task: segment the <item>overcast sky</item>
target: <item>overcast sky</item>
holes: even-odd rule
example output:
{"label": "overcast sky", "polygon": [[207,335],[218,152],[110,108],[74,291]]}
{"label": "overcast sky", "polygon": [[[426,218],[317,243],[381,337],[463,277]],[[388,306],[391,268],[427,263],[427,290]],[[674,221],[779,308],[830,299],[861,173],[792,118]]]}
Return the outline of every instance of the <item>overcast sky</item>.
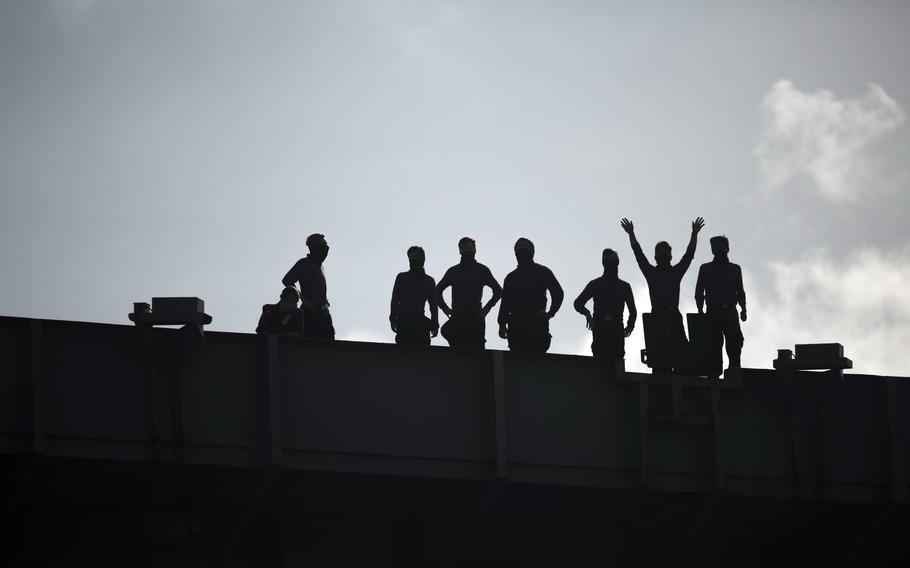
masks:
{"label": "overcast sky", "polygon": [[[694,217],[706,218],[694,265],[682,283],[683,306],[692,310],[697,265],[710,259],[709,236],[727,234],[733,260],[744,268],[751,317],[744,325],[744,365],[769,368],[777,350],[803,342],[842,342],[857,371],[910,375],[904,351],[910,342],[910,145],[906,113],[910,105],[910,2],[596,2],[266,1],[0,0],[0,315],[125,323],[133,302],[168,295],[203,297],[213,330],[252,332],[264,303],[277,301],[284,272],[304,254],[307,234],[324,232],[332,248],[325,267],[338,338],[392,342],[387,305],[396,272],[407,269],[406,248],[417,243],[427,249],[427,271],[438,279],[458,259],[457,240],[466,235],[476,238],[479,258],[501,282],[515,264],[511,246],[522,235],[536,242],[537,261],[552,268],[566,290],[566,305],[552,322],[554,353],[589,353],[590,338],[570,303],[589,280],[601,275],[600,250],[609,246],[620,252],[620,275],[633,285],[640,312],[648,309],[647,291],[618,220],[629,216],[649,257],[657,240],[667,239],[681,257]],[[627,368],[639,370],[640,324],[627,346]],[[492,319],[488,321],[488,347],[503,348]]]}

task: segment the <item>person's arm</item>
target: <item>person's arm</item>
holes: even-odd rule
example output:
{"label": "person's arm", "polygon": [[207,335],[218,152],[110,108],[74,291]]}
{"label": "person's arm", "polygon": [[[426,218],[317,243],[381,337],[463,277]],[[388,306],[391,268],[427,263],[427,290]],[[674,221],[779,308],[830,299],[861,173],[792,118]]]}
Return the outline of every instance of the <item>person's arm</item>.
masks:
{"label": "person's arm", "polygon": [[397,322],[399,318],[400,298],[400,282],[401,276],[400,274],[396,276],[391,297],[390,308],[390,313],[389,320],[392,331],[397,333]]}
{"label": "person's arm", "polygon": [[705,286],[706,282],[705,269],[704,265],[700,267],[697,279],[695,295],[695,300],[698,311],[699,314],[703,313],[703,307],[705,299]]}
{"label": "person's arm", "polygon": [[445,301],[443,293],[447,288],[451,286],[451,269],[446,271],[443,277],[436,286],[435,290],[437,299],[438,307],[447,317],[451,317],[451,310]]}
{"label": "person's arm", "polygon": [[742,321],[747,321],[746,299],[746,295],[744,290],[741,267],[737,266],[737,301],[741,308],[740,317]]}
{"label": "person's arm", "polygon": [[427,275],[427,301],[429,305],[433,327],[431,331],[431,336],[434,337],[438,334],[439,325],[438,316],[438,309],[437,296],[435,292],[436,284],[434,279]]}
{"label": "person's arm", "polygon": [[547,289],[551,297],[550,307],[546,314],[549,319],[552,319],[561,307],[564,300],[564,291],[552,271],[548,269],[548,276]]}
{"label": "person's arm", "polygon": [[282,284],[285,286],[293,286],[300,278],[300,267],[302,260],[302,258],[295,263],[282,279]]}
{"label": "person's arm", "polygon": [[487,267],[484,284],[490,288],[492,292],[492,296],[485,306],[482,309],[482,313],[484,317],[488,314],[500,299],[502,295],[502,289],[500,285],[493,276],[490,270]]}
{"label": "person's arm", "polygon": [[621,226],[629,236],[630,244],[637,263],[643,274],[647,275],[648,273],[653,267],[647,259],[643,252],[634,232],[634,225],[629,219],[623,218],[621,222]]}
{"label": "person's arm", "polygon": [[683,274],[687,271],[694,258],[695,251],[697,246],[697,236],[699,232],[703,227],[705,223],[702,217],[698,217],[695,221],[692,222],[690,239],[683,257],[677,265],[677,269]]}
{"label": "person's arm", "polygon": [[586,307],[587,302],[593,297],[593,282],[589,282],[589,283],[575,300],[574,303],[574,309],[580,314],[584,315],[586,319],[587,329],[593,329],[593,318],[591,312]]}
{"label": "person's arm", "polygon": [[499,306],[497,321],[499,326],[498,336],[503,339],[508,339],[508,326],[507,328],[508,317],[510,310],[508,306],[510,298],[510,282],[511,274],[506,276],[503,285],[502,297]]}
{"label": "person's arm", "polygon": [[637,317],[637,312],[634,300],[634,296],[630,285],[626,283],[626,287],[625,296],[626,294],[625,302],[629,310],[629,314],[625,331],[625,336],[629,337],[634,329]]}
{"label": "person's arm", "polygon": [[314,300],[310,299],[304,287],[304,259],[300,259],[295,264],[287,273],[282,280],[283,285],[288,286],[292,286],[299,281],[300,285],[301,304],[303,308],[309,311],[316,311],[322,308]]}
{"label": "person's arm", "polygon": [[509,310],[508,306],[509,302],[510,281],[511,275],[507,275],[504,281],[503,285],[501,301],[500,300],[497,321],[500,327],[505,326],[508,320]]}

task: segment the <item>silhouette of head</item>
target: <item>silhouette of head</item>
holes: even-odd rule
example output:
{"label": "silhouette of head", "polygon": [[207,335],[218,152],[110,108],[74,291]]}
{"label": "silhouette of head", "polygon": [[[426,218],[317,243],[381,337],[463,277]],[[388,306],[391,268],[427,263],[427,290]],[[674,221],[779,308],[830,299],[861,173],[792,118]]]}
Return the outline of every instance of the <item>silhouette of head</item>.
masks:
{"label": "silhouette of head", "polygon": [[423,248],[419,246],[411,246],[407,251],[407,255],[411,271],[423,271],[425,262],[425,253]]}
{"label": "silhouette of head", "polygon": [[312,256],[320,262],[324,261],[327,258],[329,250],[329,246],[323,234],[315,233],[306,238],[306,244],[310,251],[310,255]]}
{"label": "silhouette of head", "polygon": [[297,305],[300,300],[300,293],[295,286],[286,286],[282,291],[280,295],[279,305],[282,307],[289,308],[297,307]]}
{"label": "silhouette of head", "polygon": [[474,240],[468,237],[464,237],[459,240],[458,247],[463,260],[474,260],[476,253],[476,245]]}
{"label": "silhouette of head", "polygon": [[613,249],[607,248],[603,250],[602,261],[605,275],[617,275],[618,273],[619,258],[617,253]]}
{"label": "silhouette of head", "polygon": [[716,259],[726,259],[729,252],[729,241],[724,235],[712,237],[710,240],[710,244],[712,252]]}
{"label": "silhouette of head", "polygon": [[672,248],[667,241],[659,241],[655,247],[655,260],[659,266],[669,265],[672,259]]}
{"label": "silhouette of head", "polygon": [[514,250],[518,265],[531,263],[533,260],[535,249],[533,242],[526,238],[522,237],[517,240],[514,246]]}

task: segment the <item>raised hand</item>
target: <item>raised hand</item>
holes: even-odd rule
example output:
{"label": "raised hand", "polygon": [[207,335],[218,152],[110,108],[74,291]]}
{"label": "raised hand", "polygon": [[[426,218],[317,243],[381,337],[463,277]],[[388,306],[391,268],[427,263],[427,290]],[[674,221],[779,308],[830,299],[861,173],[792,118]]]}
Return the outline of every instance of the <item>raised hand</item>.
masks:
{"label": "raised hand", "polygon": [[702,217],[698,217],[697,219],[692,222],[692,232],[696,234],[704,227],[705,223],[704,219]]}
{"label": "raised hand", "polygon": [[632,222],[626,218],[621,219],[621,226],[625,232],[626,232],[630,235],[634,233],[634,226]]}

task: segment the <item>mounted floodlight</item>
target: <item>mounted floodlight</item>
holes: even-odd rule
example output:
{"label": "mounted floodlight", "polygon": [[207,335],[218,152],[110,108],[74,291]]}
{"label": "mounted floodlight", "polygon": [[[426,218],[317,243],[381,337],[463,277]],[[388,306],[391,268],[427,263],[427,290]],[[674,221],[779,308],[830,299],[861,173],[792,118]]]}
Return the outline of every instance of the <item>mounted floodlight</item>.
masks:
{"label": "mounted floodlight", "polygon": [[773,367],[777,370],[840,370],[853,368],[853,362],[848,358],[844,357],[844,350],[842,345],[838,343],[823,343],[821,344],[799,344],[795,346],[795,358],[792,351],[785,349],[778,350],[778,358],[773,361]]}
{"label": "mounted floodlight", "polygon": [[201,330],[202,326],[211,323],[212,317],[204,312],[204,301],[196,297],[154,297],[150,307],[148,303],[142,302],[134,303],[134,312],[129,314],[129,319],[137,325],[196,325]]}
{"label": "mounted floodlight", "polygon": [[795,345],[795,355],[788,349],[778,350],[778,358],[774,360],[773,365],[781,379],[780,385],[783,393],[791,407],[801,412],[816,412],[830,400],[844,382],[843,370],[853,368],[853,362],[844,356],[843,346],[838,343]]}
{"label": "mounted floodlight", "polygon": [[[141,302],[134,303],[134,312],[129,314],[129,319],[134,322],[139,329],[146,356],[152,361],[168,369],[176,374],[189,362],[204,340],[203,326],[212,322],[212,317],[204,312],[204,301],[196,297],[152,297],[152,304]],[[179,330],[154,330],[155,326],[167,326],[176,325],[181,326]]]}

